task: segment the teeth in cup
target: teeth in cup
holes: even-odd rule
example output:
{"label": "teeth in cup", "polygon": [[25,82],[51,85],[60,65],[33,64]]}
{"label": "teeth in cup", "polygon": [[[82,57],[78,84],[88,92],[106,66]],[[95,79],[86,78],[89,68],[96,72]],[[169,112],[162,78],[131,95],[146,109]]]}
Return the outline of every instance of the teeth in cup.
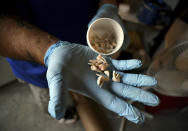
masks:
{"label": "teeth in cup", "polygon": [[101,18],[96,20],[92,23],[91,23],[87,31],[87,42],[90,48],[94,51],[99,54],[105,55],[109,55],[109,56],[114,54],[119,51],[119,50],[122,46],[124,41],[124,34],[123,30],[120,25],[119,23],[112,19],[108,18]]}
{"label": "teeth in cup", "polygon": [[120,82],[120,78],[121,78],[119,73],[118,73],[115,71],[113,71],[113,75],[112,80],[115,82]]}

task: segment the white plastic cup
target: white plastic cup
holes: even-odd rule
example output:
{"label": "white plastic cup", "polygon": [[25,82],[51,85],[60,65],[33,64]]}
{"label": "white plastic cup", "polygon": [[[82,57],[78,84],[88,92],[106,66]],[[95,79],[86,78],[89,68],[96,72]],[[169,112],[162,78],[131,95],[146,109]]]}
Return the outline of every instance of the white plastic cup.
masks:
{"label": "white plastic cup", "polygon": [[[89,27],[87,31],[87,43],[90,48],[94,51],[100,54],[105,55],[110,55],[114,54],[119,51],[120,48],[122,47],[124,39],[124,34],[123,30],[120,25],[119,23],[112,19],[108,18],[101,18],[96,20],[89,26]],[[91,39],[95,36],[101,36],[105,34],[110,34],[114,35],[115,41],[117,44],[115,48],[112,52],[107,53],[107,54],[99,52],[92,47],[91,43]]]}

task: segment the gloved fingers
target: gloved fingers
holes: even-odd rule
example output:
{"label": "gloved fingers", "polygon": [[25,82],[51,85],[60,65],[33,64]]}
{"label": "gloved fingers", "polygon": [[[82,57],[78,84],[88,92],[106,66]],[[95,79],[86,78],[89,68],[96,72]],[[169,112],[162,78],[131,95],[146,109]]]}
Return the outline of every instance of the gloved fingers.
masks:
{"label": "gloved fingers", "polygon": [[62,102],[59,100],[54,99],[50,99],[48,106],[48,111],[51,117],[55,118],[55,119],[59,120],[64,117],[65,112],[67,107],[67,104],[65,107],[65,102],[62,101]]}
{"label": "gloved fingers", "polygon": [[49,114],[54,118],[59,120],[60,119],[63,117],[67,106],[68,91],[67,90],[63,85],[62,80],[62,74],[60,73],[51,71],[48,69],[47,73],[47,77],[49,89],[49,94],[50,98],[48,108]]}
{"label": "gloved fingers", "polygon": [[99,90],[97,94],[94,94],[96,101],[97,101],[103,105],[103,106],[112,111],[116,113],[120,116],[122,116],[135,123],[141,123],[143,122],[145,118],[143,114],[137,109],[130,104],[127,103],[123,100],[107,91],[107,90],[101,88],[100,91]]}
{"label": "gloved fingers", "polygon": [[121,82],[129,85],[141,87],[139,86],[153,86],[157,84],[157,80],[153,77],[147,75],[137,74],[133,74],[120,72],[116,72],[120,74],[121,78]]}
{"label": "gloved fingers", "polygon": [[126,70],[130,70],[138,68],[142,66],[142,65],[141,61],[136,59],[128,60],[114,60],[112,59],[111,61],[113,65],[116,69],[121,71]]}
{"label": "gloved fingers", "polygon": [[128,85],[120,83],[114,82],[112,82],[111,89],[114,93],[121,97],[126,98],[128,98],[134,101],[138,101],[144,103],[145,105],[154,106],[158,105],[159,104],[159,100],[157,96],[153,94],[142,89],[138,88]]}

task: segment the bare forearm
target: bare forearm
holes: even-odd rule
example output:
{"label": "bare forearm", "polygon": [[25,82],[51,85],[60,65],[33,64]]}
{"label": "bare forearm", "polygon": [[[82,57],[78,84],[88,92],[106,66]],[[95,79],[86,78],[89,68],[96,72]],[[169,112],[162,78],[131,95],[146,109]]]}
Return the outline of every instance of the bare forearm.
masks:
{"label": "bare forearm", "polygon": [[58,39],[44,31],[20,19],[16,17],[4,15],[1,15],[0,18],[0,55],[8,57],[22,60],[26,60],[36,62],[40,64],[44,64],[43,60],[45,53],[49,46],[58,41]]}
{"label": "bare forearm", "polygon": [[[23,60],[33,61],[44,65],[43,60],[45,53],[49,46],[57,42],[58,40],[57,38],[42,30],[20,19],[16,17],[11,16],[3,15],[0,14],[0,55],[12,58]],[[108,3],[116,5],[118,4],[117,0],[101,0],[99,4],[101,6],[104,4]]]}

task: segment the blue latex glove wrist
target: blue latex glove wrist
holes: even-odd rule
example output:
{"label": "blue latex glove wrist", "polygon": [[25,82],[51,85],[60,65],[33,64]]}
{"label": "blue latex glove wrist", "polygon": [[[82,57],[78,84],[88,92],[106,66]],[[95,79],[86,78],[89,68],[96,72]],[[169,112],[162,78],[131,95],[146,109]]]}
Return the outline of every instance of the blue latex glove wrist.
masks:
{"label": "blue latex glove wrist", "polygon": [[99,8],[96,15],[93,18],[89,23],[88,26],[93,22],[98,19],[101,18],[109,18],[113,19],[118,22],[121,26],[124,32],[124,43],[121,49],[121,50],[125,49],[128,45],[130,41],[125,27],[124,23],[120,17],[118,13],[118,7],[116,5],[110,4],[105,4]]}
{"label": "blue latex glove wrist", "polygon": [[[121,82],[119,83],[110,81],[101,88],[98,87],[97,83],[97,79],[96,72],[91,71],[88,61],[91,59],[95,59],[98,54],[92,51],[89,47],[63,41],[59,41],[48,49],[44,58],[45,64],[48,68],[47,73],[47,78],[49,87],[50,95],[50,99],[49,103],[48,110],[51,116],[57,119],[59,119],[63,117],[65,109],[67,105],[66,101],[66,97],[68,94],[68,90],[74,91],[90,98],[101,104],[108,109],[116,113],[121,116],[125,117],[129,120],[135,123],[144,122],[144,117],[140,111],[131,105],[125,102],[123,98],[127,98],[132,100],[141,102],[147,105],[156,106],[159,102],[158,98],[153,94],[135,87],[138,86],[152,86],[156,84],[156,80],[149,76],[137,74],[132,74],[119,72],[121,76]],[[121,71],[122,70],[128,70],[138,68],[141,66],[141,62],[138,60],[122,60],[120,61],[111,59],[110,57],[105,57],[110,65],[110,73],[113,70]]]}

